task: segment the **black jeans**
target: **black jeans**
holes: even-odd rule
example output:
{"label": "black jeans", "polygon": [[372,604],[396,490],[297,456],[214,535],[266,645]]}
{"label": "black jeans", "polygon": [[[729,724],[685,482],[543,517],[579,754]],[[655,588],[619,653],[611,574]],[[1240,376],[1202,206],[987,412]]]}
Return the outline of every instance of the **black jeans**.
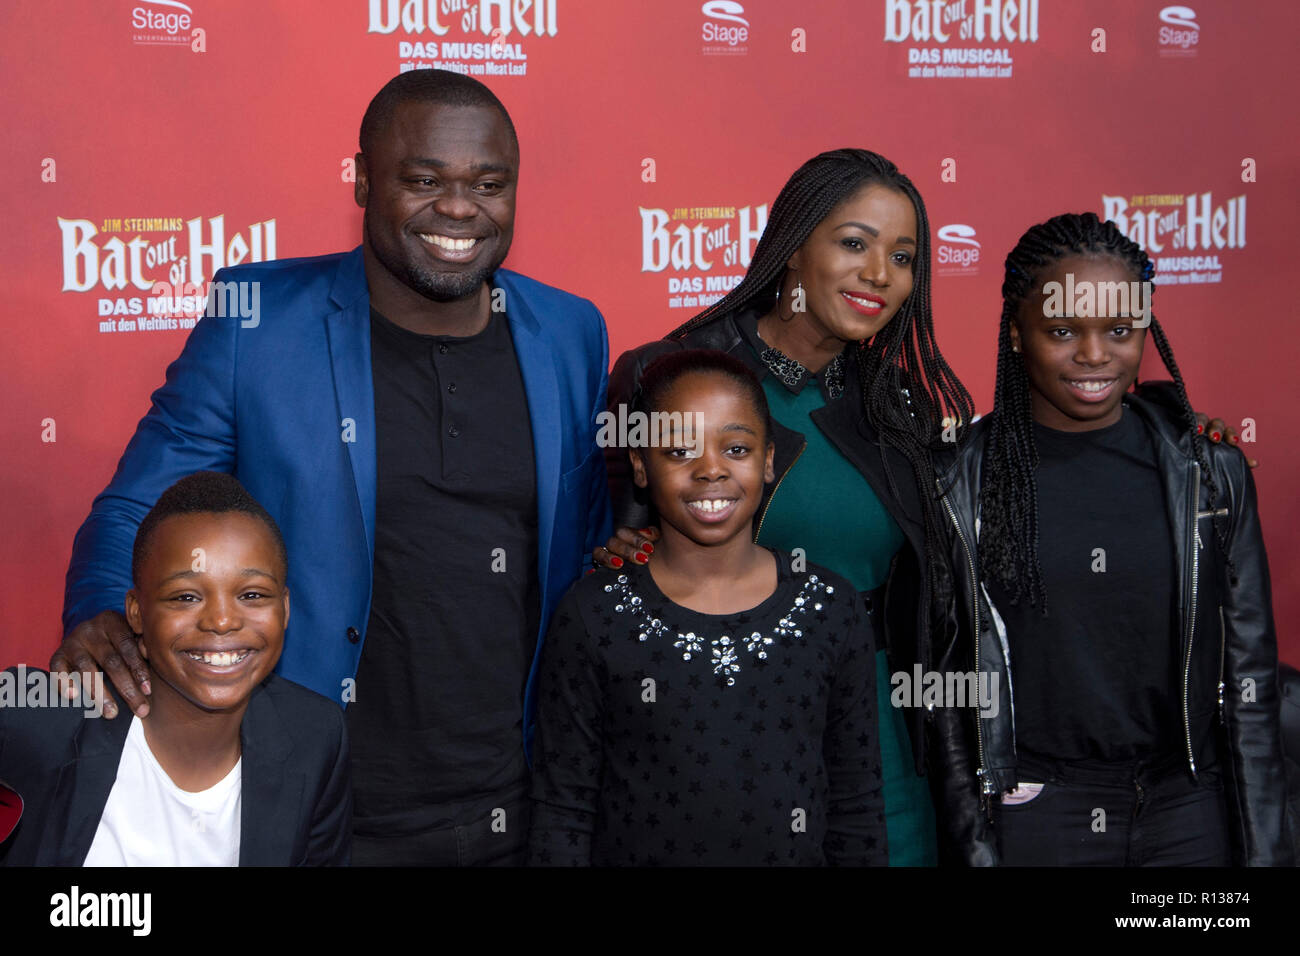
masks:
{"label": "black jeans", "polygon": [[1021,754],[1017,770],[1022,787],[1026,782],[1043,783],[1042,791],[1025,802],[1012,805],[995,804],[994,819],[1003,866],[1229,866],[1231,861],[1226,808],[1221,780],[1216,769],[1200,770],[1194,782],[1181,756],[1119,765],[1096,762],[1069,764]]}
{"label": "black jeans", "polygon": [[496,813],[468,825],[404,835],[384,836],[353,834],[352,866],[445,867],[482,866],[525,866],[532,805],[526,794],[519,803],[508,803]]}

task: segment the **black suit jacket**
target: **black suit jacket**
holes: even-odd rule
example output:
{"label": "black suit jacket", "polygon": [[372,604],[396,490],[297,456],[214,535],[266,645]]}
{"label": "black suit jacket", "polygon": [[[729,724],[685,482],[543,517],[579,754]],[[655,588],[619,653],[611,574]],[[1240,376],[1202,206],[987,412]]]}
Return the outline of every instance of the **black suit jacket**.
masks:
{"label": "black suit jacket", "polygon": [[[349,751],[344,716],[339,707],[323,697],[273,674],[253,692],[241,725],[242,779],[240,866],[347,865],[350,859],[352,806]],[[9,840],[0,846],[0,862],[5,865],[80,866],[84,863],[114,783],[131,721],[130,711],[119,701],[119,715],[116,719],[88,718],[80,707],[0,708],[0,777],[23,797],[24,815]]]}

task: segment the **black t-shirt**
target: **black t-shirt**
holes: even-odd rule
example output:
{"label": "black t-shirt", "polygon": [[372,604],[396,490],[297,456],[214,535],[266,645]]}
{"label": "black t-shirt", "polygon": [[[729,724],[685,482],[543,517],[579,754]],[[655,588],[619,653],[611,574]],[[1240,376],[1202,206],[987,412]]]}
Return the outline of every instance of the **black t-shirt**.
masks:
{"label": "black t-shirt", "polygon": [[1033,424],[1040,463],[1037,471],[1039,554],[1048,610],[1046,618],[1023,597],[1016,608],[1002,587],[989,583],[989,592],[1006,625],[1009,640],[1017,751],[1067,761],[1095,760],[1120,761],[1173,754],[1180,749],[1179,641],[1174,546],[1152,438],[1139,416],[1126,407],[1118,424],[1075,434]]}
{"label": "black t-shirt", "polygon": [[471,337],[427,336],[403,329],[371,310],[371,334],[378,476],[372,609],[357,675],[356,698],[347,708],[353,760],[354,832],[376,838],[487,820],[493,808],[527,796],[528,775],[522,744],[523,692],[535,648],[539,614],[536,489],[531,424],[523,385],[505,314],[493,313],[485,330]]}
{"label": "black t-shirt", "polygon": [[704,615],[676,605],[663,596],[647,569],[630,563],[618,571],[601,570],[576,583],[558,607],[547,636],[539,680],[530,856],[534,865],[749,865],[886,864],[872,625],[850,584],[822,568],[792,571],[789,557],[776,552],[779,585],[761,605],[736,615]]}

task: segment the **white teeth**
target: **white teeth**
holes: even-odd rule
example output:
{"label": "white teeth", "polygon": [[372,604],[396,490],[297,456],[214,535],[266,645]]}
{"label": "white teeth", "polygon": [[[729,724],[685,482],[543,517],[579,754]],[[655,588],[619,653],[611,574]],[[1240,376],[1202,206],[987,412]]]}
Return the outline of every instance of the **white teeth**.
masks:
{"label": "white teeth", "polygon": [[689,506],[706,513],[716,513],[722,511],[733,502],[728,499],[712,499],[689,502]]}
{"label": "white teeth", "polygon": [[1082,381],[1070,380],[1070,384],[1084,391],[1096,393],[1102,391],[1113,383],[1114,380],[1098,381]]}
{"label": "white teeth", "polygon": [[228,666],[235,663],[239,663],[247,657],[251,650],[247,649],[240,652],[187,652],[191,659],[215,666]]}
{"label": "white teeth", "polygon": [[864,307],[877,309],[881,308],[881,303],[860,297],[856,295],[847,292],[842,294],[856,303],[863,305]]}
{"label": "white teeth", "polygon": [[459,239],[433,234],[418,234],[423,241],[451,251],[466,251],[473,247],[478,240],[473,238]]}

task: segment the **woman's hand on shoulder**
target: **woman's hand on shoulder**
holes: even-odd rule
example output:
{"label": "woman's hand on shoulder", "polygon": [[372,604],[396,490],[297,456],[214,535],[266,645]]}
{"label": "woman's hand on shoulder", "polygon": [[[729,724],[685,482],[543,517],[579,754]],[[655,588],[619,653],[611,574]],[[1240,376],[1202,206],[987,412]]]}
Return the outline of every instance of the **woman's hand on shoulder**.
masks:
{"label": "woman's hand on shoulder", "polygon": [[616,569],[631,561],[641,564],[647,564],[654,550],[653,542],[659,539],[660,535],[658,528],[652,526],[640,529],[620,527],[604,546],[597,546],[592,553],[593,564]]}
{"label": "woman's hand on shoulder", "polygon": [[[1207,437],[1209,441],[1216,443],[1225,443],[1235,447],[1244,454],[1240,444],[1240,438],[1236,430],[1227,425],[1221,418],[1210,418],[1203,413],[1197,412],[1196,416],[1200,432]],[[1258,461],[1247,456],[1246,461],[1251,469],[1258,467]]]}

